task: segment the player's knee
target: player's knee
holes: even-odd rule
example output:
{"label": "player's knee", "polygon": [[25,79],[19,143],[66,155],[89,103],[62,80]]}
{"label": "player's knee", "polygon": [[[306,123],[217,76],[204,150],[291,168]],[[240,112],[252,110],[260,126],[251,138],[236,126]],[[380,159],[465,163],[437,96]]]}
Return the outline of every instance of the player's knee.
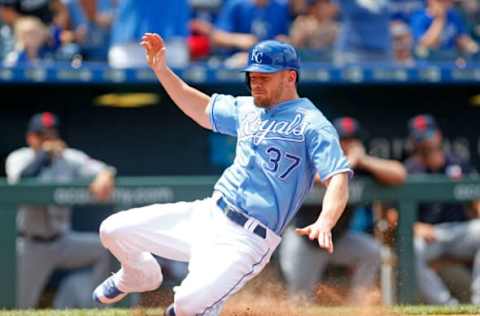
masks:
{"label": "player's knee", "polygon": [[107,248],[121,238],[124,234],[123,229],[116,217],[119,215],[113,214],[103,221],[100,226],[99,233],[102,244]]}
{"label": "player's knee", "polygon": [[145,288],[142,291],[152,291],[158,288],[162,284],[163,280],[163,276],[161,268],[158,262],[149,254],[145,254],[145,259],[141,264],[142,270],[146,277],[146,281],[144,284]]}
{"label": "player's knee", "polygon": [[208,309],[214,307],[213,304],[209,304],[207,295],[209,291],[195,292],[187,292],[179,288],[176,292],[174,301],[175,311],[177,316],[191,316],[203,314]]}

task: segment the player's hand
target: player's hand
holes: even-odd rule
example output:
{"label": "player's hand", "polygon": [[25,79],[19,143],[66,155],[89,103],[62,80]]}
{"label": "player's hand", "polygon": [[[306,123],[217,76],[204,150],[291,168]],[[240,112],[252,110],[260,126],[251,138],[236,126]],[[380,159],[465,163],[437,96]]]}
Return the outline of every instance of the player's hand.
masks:
{"label": "player's hand", "polygon": [[318,220],[316,222],[310,225],[303,228],[297,228],[296,233],[302,236],[307,236],[311,240],[317,239],[320,247],[326,249],[328,253],[332,254],[334,249],[333,244],[331,230],[323,226]]}
{"label": "player's hand", "polygon": [[358,166],[361,165],[363,159],[366,155],[365,147],[363,145],[360,141],[352,141],[346,145],[344,149],[346,157],[348,160],[352,168],[360,167]]}
{"label": "player's hand", "polygon": [[89,188],[91,193],[95,198],[98,201],[104,202],[110,199],[113,192],[114,186],[114,178],[113,174],[109,171],[101,171],[95,178],[91,183]]}
{"label": "player's hand", "polygon": [[436,231],[435,233],[434,227],[433,225],[424,223],[416,223],[414,226],[414,230],[415,236],[419,237],[423,239],[428,243],[431,243],[437,240]]}
{"label": "player's hand", "polygon": [[53,140],[47,140],[42,143],[42,149],[48,153],[51,157],[56,157],[61,156],[61,155],[66,147],[66,143],[61,140],[57,139]]}
{"label": "player's hand", "polygon": [[154,70],[158,70],[162,69],[166,67],[166,48],[163,40],[158,34],[154,33],[145,33],[140,44],[145,50],[146,54],[147,64]]}

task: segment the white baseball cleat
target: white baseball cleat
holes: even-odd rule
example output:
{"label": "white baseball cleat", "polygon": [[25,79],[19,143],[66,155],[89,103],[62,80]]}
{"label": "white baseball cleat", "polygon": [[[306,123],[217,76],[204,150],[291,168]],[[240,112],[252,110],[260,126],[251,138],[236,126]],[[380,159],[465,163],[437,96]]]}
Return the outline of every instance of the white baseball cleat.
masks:
{"label": "white baseball cleat", "polygon": [[114,282],[112,275],[99,285],[94,291],[92,295],[93,300],[100,303],[105,304],[113,304],[123,299],[127,294],[118,289]]}

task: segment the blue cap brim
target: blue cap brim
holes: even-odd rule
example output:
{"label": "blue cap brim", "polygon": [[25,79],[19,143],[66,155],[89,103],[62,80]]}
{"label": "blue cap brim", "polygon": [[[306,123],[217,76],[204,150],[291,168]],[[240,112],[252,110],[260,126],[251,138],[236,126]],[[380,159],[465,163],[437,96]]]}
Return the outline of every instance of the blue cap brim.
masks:
{"label": "blue cap brim", "polygon": [[253,64],[251,64],[243,69],[242,71],[245,72],[254,72],[269,73],[273,73],[278,72],[283,70],[287,70],[285,68],[270,66],[272,65]]}

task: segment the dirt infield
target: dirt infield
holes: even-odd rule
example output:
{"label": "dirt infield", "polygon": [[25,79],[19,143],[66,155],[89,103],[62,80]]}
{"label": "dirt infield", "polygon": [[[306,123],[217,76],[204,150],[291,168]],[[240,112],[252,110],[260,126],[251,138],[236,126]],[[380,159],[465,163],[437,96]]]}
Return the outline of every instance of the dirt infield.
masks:
{"label": "dirt infield", "polygon": [[[480,315],[479,308],[470,305],[457,307],[457,310],[450,308],[426,306],[409,306],[388,308],[380,307],[353,308],[345,307],[320,307],[304,308],[298,307],[296,311],[290,311],[282,310],[282,306],[271,306],[266,305],[262,302],[251,302],[244,305],[228,306],[220,316],[326,316],[414,316],[418,315],[427,316],[476,316]],[[159,308],[157,309],[112,309],[70,310],[0,310],[0,316],[163,316],[163,310]]]}
{"label": "dirt infield", "polygon": [[[407,306],[381,306],[378,291],[366,292],[363,306],[346,306],[345,301],[345,294],[344,289],[328,286],[321,286],[317,292],[318,300],[316,304],[307,304],[305,300],[298,298],[294,300],[288,297],[279,282],[271,281],[276,279],[275,274],[265,274],[260,278],[254,279],[248,286],[228,301],[221,316],[414,316],[418,315],[445,316],[480,316],[480,306],[464,305],[454,307],[444,306],[423,306],[419,305]],[[31,310],[27,311],[15,310],[0,310],[0,316],[163,316],[163,307],[170,303],[172,299],[171,294],[163,295],[158,292],[151,292],[140,301],[142,307],[129,309],[102,309],[80,310]]]}

